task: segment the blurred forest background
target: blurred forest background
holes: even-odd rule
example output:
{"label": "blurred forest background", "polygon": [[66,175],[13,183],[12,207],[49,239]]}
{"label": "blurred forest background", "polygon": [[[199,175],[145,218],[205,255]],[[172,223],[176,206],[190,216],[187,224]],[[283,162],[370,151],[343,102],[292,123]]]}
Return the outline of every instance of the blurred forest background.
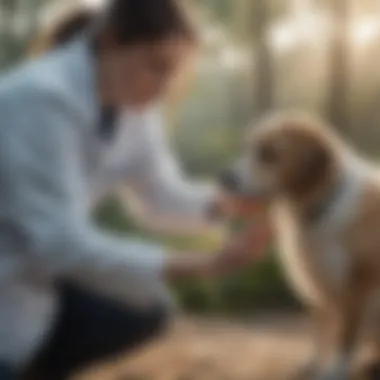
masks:
{"label": "blurred forest background", "polygon": [[[230,161],[237,152],[242,135],[249,121],[269,109],[280,107],[294,107],[306,109],[324,116],[362,151],[375,158],[380,150],[380,68],[380,0],[194,0],[199,9],[198,18],[204,41],[204,46],[196,65],[194,78],[186,96],[169,104],[168,128],[173,139],[173,145],[182,161],[184,169],[190,176],[211,178]],[[296,306],[284,283],[274,255],[270,254],[265,262],[231,278],[195,284],[177,284],[175,288],[183,305],[190,311],[244,313],[261,308],[283,308]],[[31,36],[35,35],[42,17],[44,7],[53,0],[0,0],[0,65],[3,70],[24,59]],[[186,249],[212,249],[217,242],[210,236],[189,237],[155,236],[139,229],[132,219],[124,214],[116,201],[111,199],[97,211],[96,217],[105,227],[162,241],[165,245]]]}

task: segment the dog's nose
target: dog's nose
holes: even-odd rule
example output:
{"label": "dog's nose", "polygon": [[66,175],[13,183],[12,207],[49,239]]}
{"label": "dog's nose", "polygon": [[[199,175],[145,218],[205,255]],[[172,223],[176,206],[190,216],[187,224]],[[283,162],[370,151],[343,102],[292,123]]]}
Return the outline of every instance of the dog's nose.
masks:
{"label": "dog's nose", "polygon": [[225,189],[230,191],[234,191],[237,190],[239,184],[238,183],[238,179],[235,173],[231,170],[227,170],[223,172],[220,174],[218,183]]}

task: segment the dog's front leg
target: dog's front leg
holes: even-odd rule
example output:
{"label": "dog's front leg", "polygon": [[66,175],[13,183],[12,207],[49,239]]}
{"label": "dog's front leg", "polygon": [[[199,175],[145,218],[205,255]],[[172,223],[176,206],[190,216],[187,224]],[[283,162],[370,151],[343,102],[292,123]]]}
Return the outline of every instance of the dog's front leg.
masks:
{"label": "dog's front leg", "polygon": [[326,354],[331,345],[331,340],[333,323],[331,309],[327,304],[312,308],[310,312],[313,325],[312,328],[312,349],[310,355],[296,370],[289,378],[291,380],[305,380],[314,379],[317,373],[318,374],[323,362],[325,361]]}
{"label": "dog's front leg", "polygon": [[368,277],[363,277],[363,273],[357,272],[351,274],[345,290],[345,296],[337,300],[336,315],[333,342],[333,350],[331,358],[327,363],[326,367],[322,371],[316,380],[348,380],[350,376],[350,369],[357,341],[362,324],[362,320],[367,308],[371,290],[372,288]]}

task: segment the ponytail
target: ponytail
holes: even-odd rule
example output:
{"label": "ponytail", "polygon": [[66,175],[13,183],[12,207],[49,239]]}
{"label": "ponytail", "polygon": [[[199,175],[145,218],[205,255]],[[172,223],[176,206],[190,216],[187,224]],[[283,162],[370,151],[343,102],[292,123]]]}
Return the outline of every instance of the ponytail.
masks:
{"label": "ponytail", "polygon": [[30,55],[34,56],[39,55],[51,50],[59,47],[65,44],[91,27],[97,16],[97,11],[88,7],[81,6],[80,8],[72,9],[63,16],[61,16],[54,22],[50,26],[43,28],[32,43],[30,51]]}

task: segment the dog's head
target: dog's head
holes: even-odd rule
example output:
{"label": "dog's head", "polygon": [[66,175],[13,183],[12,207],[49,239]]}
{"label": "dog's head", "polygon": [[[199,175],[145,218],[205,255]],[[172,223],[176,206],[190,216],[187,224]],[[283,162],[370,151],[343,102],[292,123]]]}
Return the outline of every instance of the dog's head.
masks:
{"label": "dog's head", "polygon": [[335,161],[334,145],[325,126],[321,123],[304,114],[291,112],[285,112],[263,118],[251,128],[243,153],[234,166],[225,172],[220,179],[223,187],[228,191],[236,195],[265,199],[271,199],[279,195],[285,195],[297,199],[307,196],[322,186],[327,185],[334,171]]}

